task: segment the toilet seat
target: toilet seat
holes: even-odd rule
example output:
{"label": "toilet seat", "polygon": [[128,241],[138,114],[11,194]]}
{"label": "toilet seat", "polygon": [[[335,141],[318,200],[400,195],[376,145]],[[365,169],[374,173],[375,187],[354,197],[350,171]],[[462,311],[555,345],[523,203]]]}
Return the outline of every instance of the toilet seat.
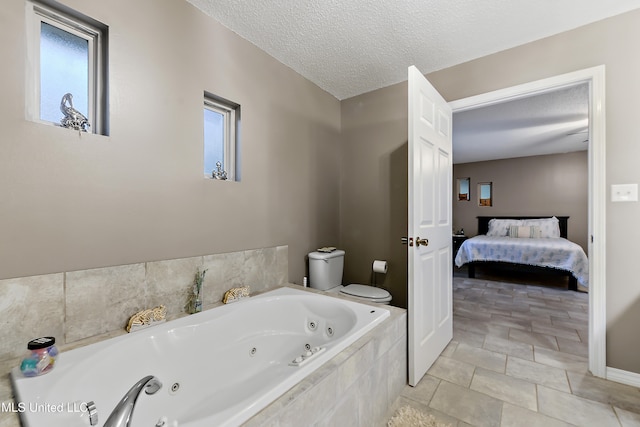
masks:
{"label": "toilet seat", "polygon": [[391,294],[387,291],[383,289],[372,286],[367,285],[355,284],[350,284],[340,289],[340,292],[347,295],[362,298],[372,302],[379,303],[386,303],[390,302],[392,298]]}

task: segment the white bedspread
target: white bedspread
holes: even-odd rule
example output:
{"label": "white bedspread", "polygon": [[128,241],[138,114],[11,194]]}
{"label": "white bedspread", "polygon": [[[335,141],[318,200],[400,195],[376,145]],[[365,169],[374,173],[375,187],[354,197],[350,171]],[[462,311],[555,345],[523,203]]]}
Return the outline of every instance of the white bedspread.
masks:
{"label": "white bedspread", "polygon": [[531,238],[491,237],[484,235],[479,235],[464,241],[455,258],[455,264],[459,267],[469,262],[476,261],[497,261],[555,268],[570,271],[576,278],[579,284],[586,287],[589,280],[589,266],[587,256],[580,246],[563,238]]}

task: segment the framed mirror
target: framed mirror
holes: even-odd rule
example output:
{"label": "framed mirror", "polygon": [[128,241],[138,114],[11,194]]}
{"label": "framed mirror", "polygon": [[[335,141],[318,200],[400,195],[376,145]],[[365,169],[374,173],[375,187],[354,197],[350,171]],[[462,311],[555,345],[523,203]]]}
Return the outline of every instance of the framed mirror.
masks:
{"label": "framed mirror", "polygon": [[470,201],[470,178],[457,178],[457,187],[458,201]]}
{"label": "framed mirror", "polygon": [[479,206],[492,206],[492,182],[478,183],[478,194]]}

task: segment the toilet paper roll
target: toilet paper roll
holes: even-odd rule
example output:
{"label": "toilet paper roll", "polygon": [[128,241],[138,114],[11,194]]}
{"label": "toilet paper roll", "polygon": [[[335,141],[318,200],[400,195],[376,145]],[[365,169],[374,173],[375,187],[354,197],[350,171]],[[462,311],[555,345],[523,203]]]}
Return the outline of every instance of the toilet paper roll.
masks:
{"label": "toilet paper roll", "polygon": [[383,260],[374,260],[373,265],[373,270],[375,273],[379,273],[386,274],[387,272],[387,262]]}

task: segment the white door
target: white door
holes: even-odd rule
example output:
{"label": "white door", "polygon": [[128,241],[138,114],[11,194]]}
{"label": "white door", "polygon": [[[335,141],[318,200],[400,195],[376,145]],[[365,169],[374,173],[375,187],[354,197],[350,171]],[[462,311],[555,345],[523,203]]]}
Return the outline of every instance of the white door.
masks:
{"label": "white door", "polygon": [[410,66],[408,72],[409,125],[408,130],[408,233],[409,238],[408,257],[408,344],[409,384],[415,387],[452,338],[452,227],[451,223],[452,147],[452,112],[448,104],[425,78],[415,66]]}

